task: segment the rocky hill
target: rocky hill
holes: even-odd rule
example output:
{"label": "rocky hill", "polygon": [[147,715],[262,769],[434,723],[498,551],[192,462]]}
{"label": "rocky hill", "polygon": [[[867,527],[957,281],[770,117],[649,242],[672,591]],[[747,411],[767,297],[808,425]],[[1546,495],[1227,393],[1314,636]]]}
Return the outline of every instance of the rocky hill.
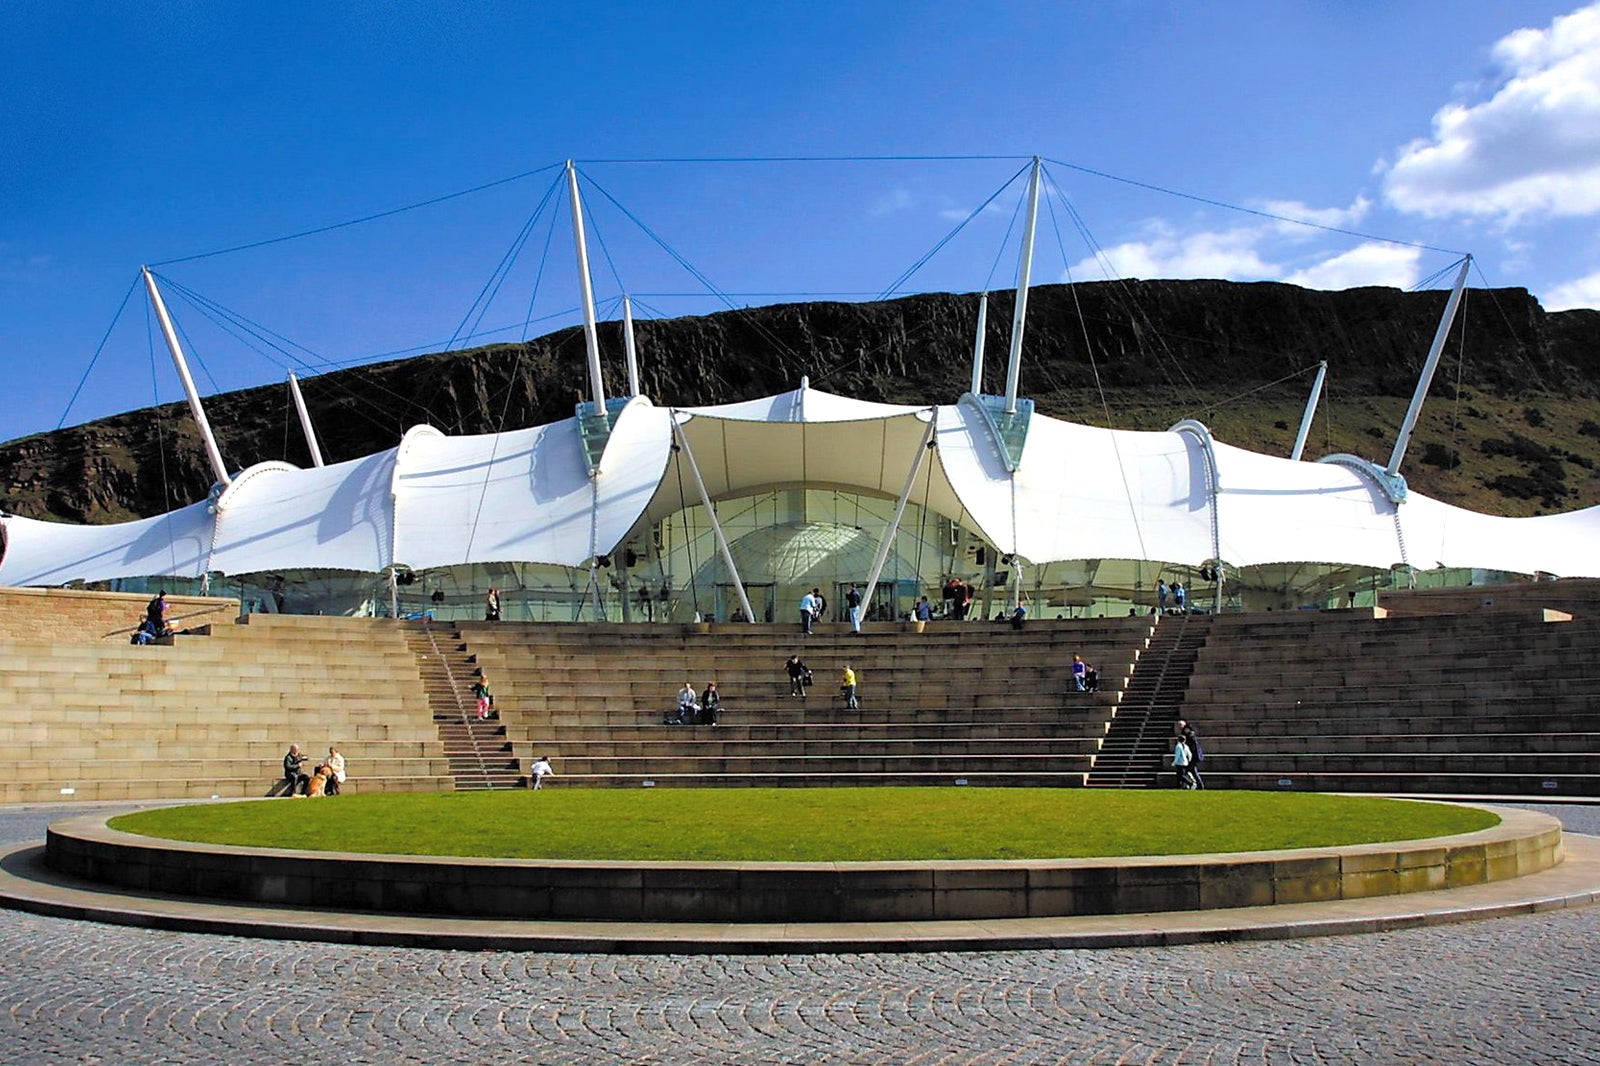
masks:
{"label": "rocky hill", "polygon": [[[1344,450],[1385,462],[1446,296],[1375,288],[1330,293],[1271,283],[1132,281],[1040,287],[1030,294],[1021,388],[1047,414],[1093,424],[1156,430],[1184,417],[1199,418],[1223,441],[1274,454],[1288,454],[1317,362],[1329,362],[1328,388],[1306,458]],[[1525,289],[1473,290],[1453,332],[1404,470],[1415,490],[1478,509],[1514,515],[1563,510],[1600,503],[1600,311],[1545,312]],[[712,404],[793,389],[805,375],[815,387],[868,400],[952,403],[968,386],[977,297],[935,294],[869,304],[801,303],[638,324],[644,391],[659,404]],[[437,354],[324,375],[302,383],[328,462],[342,461],[393,446],[408,427],[426,421],[450,433],[477,433],[559,420],[587,395],[582,331],[570,328],[524,343]],[[0,444],[0,507],[20,515],[99,523],[155,514],[202,498],[213,481],[186,408],[175,403]],[[235,468],[270,459],[310,463],[297,431],[286,435],[287,389],[275,385],[208,398],[207,407],[226,460]],[[996,293],[989,304],[986,389],[1002,389],[1013,294]],[[608,390],[618,392],[625,380],[619,324],[600,327]]]}

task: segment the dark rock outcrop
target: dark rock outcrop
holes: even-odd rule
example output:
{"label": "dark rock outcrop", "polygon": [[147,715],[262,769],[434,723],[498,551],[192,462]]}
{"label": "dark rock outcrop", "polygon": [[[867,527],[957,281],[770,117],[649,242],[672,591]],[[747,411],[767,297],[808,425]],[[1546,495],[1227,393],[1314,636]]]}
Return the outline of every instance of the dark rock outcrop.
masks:
{"label": "dark rock outcrop", "polygon": [[[1207,419],[1223,400],[1270,384],[1222,438],[1242,446],[1281,449],[1299,417],[1312,366],[1326,359],[1333,387],[1328,444],[1385,458],[1381,437],[1392,432],[1433,336],[1446,294],[1371,288],[1328,293],[1272,283],[1242,284],[1213,281],[1132,281],[1041,287],[1030,294],[1021,388],[1047,414],[1103,423],[1152,429],[1188,414]],[[952,403],[968,386],[976,296],[933,294],[877,303],[784,305],[638,324],[644,391],[660,404],[713,404],[793,389],[804,375],[816,387],[868,400]],[[1473,291],[1465,331],[1458,325],[1433,392],[1453,409],[1436,413],[1435,451],[1477,457],[1479,437],[1504,437],[1507,404],[1577,405],[1572,413],[1520,431],[1580,466],[1580,485],[1544,477],[1544,503],[1572,506],[1600,499],[1592,473],[1600,442],[1574,434],[1566,423],[1600,414],[1600,312],[1546,313],[1525,289]],[[582,331],[570,328],[526,343],[439,354],[323,375],[302,383],[328,462],[345,460],[393,446],[408,427],[426,422],[452,433],[478,433],[563,419],[586,394]],[[168,404],[0,445],[0,504],[13,513],[95,523],[153,514],[203,498],[213,479],[184,407]],[[225,458],[238,468],[267,459],[310,462],[297,432],[285,443],[286,389],[275,385],[212,397],[206,403]],[[1523,476],[1513,467],[1469,475],[1420,463],[1407,465],[1415,487],[1466,502],[1495,479]],[[986,388],[1001,390],[1013,295],[990,296]],[[608,389],[618,391],[625,380],[619,324],[608,323],[600,331]],[[1507,513],[1527,513],[1514,492],[1501,492]],[[1431,432],[1426,423],[1417,436],[1418,457]],[[1453,412],[1470,396],[1465,418]]]}

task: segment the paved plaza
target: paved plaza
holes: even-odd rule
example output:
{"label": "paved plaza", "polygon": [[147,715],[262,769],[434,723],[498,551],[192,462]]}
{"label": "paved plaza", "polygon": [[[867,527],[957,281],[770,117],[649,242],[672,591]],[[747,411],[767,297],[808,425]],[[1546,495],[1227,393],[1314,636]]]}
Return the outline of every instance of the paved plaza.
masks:
{"label": "paved plaza", "polygon": [[[903,954],[630,957],[347,947],[152,931],[0,912],[0,1063],[695,1063],[1381,1063],[1600,1063],[1600,906],[1382,934],[1154,949]],[[62,811],[0,810],[0,844],[42,839],[44,825]],[[1600,807],[1540,807],[1560,816],[1570,831],[1600,835]]]}

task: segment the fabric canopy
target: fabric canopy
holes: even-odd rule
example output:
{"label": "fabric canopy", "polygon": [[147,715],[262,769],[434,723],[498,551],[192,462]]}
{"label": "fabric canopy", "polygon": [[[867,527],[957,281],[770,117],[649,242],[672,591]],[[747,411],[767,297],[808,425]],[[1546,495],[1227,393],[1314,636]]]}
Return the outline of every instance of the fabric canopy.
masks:
{"label": "fabric canopy", "polygon": [[1220,559],[1233,568],[1282,563],[1473,568],[1600,577],[1600,508],[1534,518],[1504,518],[1475,513],[1415,494],[1397,506],[1371,481],[1350,467],[1270,457],[1212,441],[1202,427],[1187,423],[1168,432],[1131,432],[1088,427],[1034,414],[1016,471],[1008,470],[986,416],[974,402],[922,407],[867,403],[803,387],[781,395],[734,404],[669,410],[635,397],[617,412],[594,471],[576,419],[497,434],[451,438],[426,425],[409,431],[395,449],[307,471],[274,461],[249,468],[211,498],[165,515],[117,525],[78,526],[5,516],[0,584],[49,585],[130,577],[264,573],[302,568],[380,572],[393,565],[422,569],[481,562],[547,563],[575,568],[617,550],[646,525],[700,502],[696,471],[712,499],[735,498],[786,485],[832,488],[891,498],[902,493],[932,422],[934,449],[911,483],[910,499],[973,530],[994,546],[1034,564],[1079,559],[1139,559],[1185,565]]}

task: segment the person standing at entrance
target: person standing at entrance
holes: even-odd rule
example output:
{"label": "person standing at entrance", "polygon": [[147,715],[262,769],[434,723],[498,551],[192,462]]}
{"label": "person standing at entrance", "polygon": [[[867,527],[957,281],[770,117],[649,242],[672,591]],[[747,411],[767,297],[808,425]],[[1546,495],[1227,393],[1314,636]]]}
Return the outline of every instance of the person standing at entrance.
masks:
{"label": "person standing at entrance", "polygon": [[485,620],[491,622],[499,622],[501,618],[501,602],[498,588],[491,587],[486,596]]}
{"label": "person standing at entrance", "polygon": [[846,599],[852,631],[856,635],[861,635],[862,631],[863,596],[856,584],[852,584],[846,595]]}
{"label": "person standing at entrance", "polygon": [[812,628],[818,608],[816,597],[808,592],[801,598],[799,606],[801,624],[803,633],[808,635],[812,633]]}

